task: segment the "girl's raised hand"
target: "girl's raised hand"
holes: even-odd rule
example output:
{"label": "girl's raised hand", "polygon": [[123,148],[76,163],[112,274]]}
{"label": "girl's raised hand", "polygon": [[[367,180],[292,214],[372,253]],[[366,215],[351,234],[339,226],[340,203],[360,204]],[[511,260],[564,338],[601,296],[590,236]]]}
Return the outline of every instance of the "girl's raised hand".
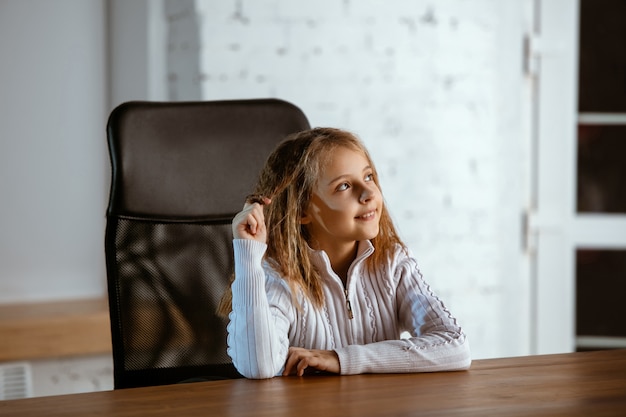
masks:
{"label": "girl's raised hand", "polygon": [[232,230],[234,239],[246,239],[255,240],[262,243],[266,243],[267,239],[267,231],[264,218],[263,206],[271,203],[270,199],[266,197],[254,196],[249,196],[246,201],[243,210],[236,215],[232,222]]}

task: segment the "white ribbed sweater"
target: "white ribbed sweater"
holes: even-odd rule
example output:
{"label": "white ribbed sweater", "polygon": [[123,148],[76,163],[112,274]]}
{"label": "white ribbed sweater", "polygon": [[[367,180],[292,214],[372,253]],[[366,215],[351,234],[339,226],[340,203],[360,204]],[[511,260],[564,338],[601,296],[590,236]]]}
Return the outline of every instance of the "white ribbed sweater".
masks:
{"label": "white ribbed sweater", "polygon": [[[269,378],[282,373],[290,345],[312,349],[334,350],[338,354],[341,374],[423,372],[467,369],[471,362],[468,344],[462,329],[423,279],[415,260],[401,249],[397,251],[391,264],[370,274],[363,262],[375,250],[369,241],[360,242],[357,256],[349,270],[345,290],[341,279],[332,271],[326,252],[311,250],[312,259],[324,281],[325,306],[318,310],[305,297],[299,297],[301,311],[293,304],[289,286],[268,263],[262,260],[267,245],[252,240],[235,239],[233,243],[235,258],[235,280],[232,286],[233,306],[228,327],[228,352],[239,372],[247,378]],[[346,298],[350,301],[353,318],[349,319]],[[400,334],[406,330],[412,338],[400,340]]]}

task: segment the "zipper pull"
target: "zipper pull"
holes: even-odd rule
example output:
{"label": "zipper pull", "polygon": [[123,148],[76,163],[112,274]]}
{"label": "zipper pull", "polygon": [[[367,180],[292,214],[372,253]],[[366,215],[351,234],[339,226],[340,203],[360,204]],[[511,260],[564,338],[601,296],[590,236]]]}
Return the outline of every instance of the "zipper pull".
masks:
{"label": "zipper pull", "polygon": [[353,319],[354,318],[351,306],[351,304],[348,297],[348,293],[347,289],[344,290],[346,301],[346,305],[348,313],[349,319]]}

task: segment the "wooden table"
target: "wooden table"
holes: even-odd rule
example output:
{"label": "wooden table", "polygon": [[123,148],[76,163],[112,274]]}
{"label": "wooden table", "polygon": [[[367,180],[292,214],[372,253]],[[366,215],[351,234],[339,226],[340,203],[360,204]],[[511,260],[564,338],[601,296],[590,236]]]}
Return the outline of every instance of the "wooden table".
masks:
{"label": "wooden table", "polygon": [[377,375],[282,377],[266,380],[234,380],[197,383],[5,401],[0,403],[0,416],[14,417],[27,416],[175,416],[179,417],[204,416],[383,416],[417,415],[424,416],[554,416],[626,416],[626,350],[621,350],[483,360],[474,361],[470,371],[426,374],[383,374]]}

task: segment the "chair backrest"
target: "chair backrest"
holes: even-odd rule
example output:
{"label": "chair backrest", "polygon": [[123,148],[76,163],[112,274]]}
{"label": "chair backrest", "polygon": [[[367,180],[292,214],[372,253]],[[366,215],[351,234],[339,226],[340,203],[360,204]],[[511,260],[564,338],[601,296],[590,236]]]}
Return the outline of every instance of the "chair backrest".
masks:
{"label": "chair backrest", "polygon": [[107,132],[112,169],[112,178],[105,236],[105,248],[112,337],[115,388],[168,384],[195,379],[240,377],[226,352],[227,320],[216,315],[216,309],[233,272],[231,219],[242,207],[269,153],[288,134],[309,128],[309,123],[301,110],[289,102],[273,99],[256,99],[198,102],[127,102],[115,108],[109,116]]}

